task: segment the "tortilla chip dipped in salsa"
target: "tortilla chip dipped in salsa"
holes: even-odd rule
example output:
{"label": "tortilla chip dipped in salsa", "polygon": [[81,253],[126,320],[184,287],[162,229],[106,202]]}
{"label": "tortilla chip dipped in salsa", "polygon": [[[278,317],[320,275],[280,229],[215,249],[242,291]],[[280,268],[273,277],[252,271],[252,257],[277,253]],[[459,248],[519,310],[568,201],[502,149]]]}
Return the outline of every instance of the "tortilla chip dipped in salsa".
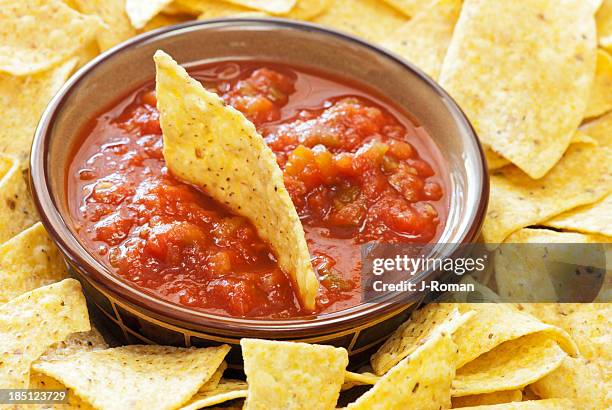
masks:
{"label": "tortilla chip dipped in salsa", "polygon": [[239,111],[226,105],[216,94],[207,91],[168,55],[159,50],[154,57],[157,69],[156,86],[160,119],[164,141],[164,157],[170,171],[181,179],[197,186],[237,214],[244,216],[252,222],[260,236],[269,243],[282,269],[290,275],[295,282],[303,306],[309,310],[313,310],[319,283],[312,267],[303,229],[297,213],[283,182],[283,175],[273,154],[255,128]]}

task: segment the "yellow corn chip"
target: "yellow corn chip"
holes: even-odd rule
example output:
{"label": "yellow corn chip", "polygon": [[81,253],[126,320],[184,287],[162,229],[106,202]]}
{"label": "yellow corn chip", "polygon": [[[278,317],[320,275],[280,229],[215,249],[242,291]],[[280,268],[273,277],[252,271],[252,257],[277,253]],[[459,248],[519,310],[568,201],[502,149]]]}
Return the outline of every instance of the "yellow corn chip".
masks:
{"label": "yellow corn chip", "polygon": [[596,117],[609,111],[612,110],[612,57],[609,53],[602,49],[597,50],[597,66],[594,81],[592,85],[586,110],[584,117],[589,118]]}
{"label": "yellow corn chip", "polygon": [[[67,392],[67,399],[66,403],[56,404],[45,404],[44,406],[38,405],[27,405],[19,408],[19,410],[25,409],[40,410],[38,409],[51,410],[94,410],[94,408],[86,402],[82,400],[75,394],[69,390]],[[56,380],[50,377],[32,370],[30,376],[29,389],[60,390],[67,390],[65,386]]]}
{"label": "yellow corn chip", "polygon": [[345,379],[341,389],[343,391],[350,389],[356,386],[368,385],[372,385],[376,383],[381,377],[369,372],[363,373],[356,373],[347,371],[345,375]]}
{"label": "yellow corn chip", "polygon": [[69,336],[64,340],[53,345],[42,355],[39,360],[46,361],[58,359],[84,351],[104,350],[109,347],[105,340],[98,330],[92,326],[90,331],[74,333]]}
{"label": "yellow corn chip", "polygon": [[612,193],[605,198],[594,204],[581,207],[575,209],[564,213],[545,222],[543,225],[559,229],[602,235],[612,237]]}
{"label": "yellow corn chip", "polygon": [[215,389],[219,383],[224,373],[227,368],[227,363],[224,361],[206,383],[202,385],[197,394],[203,392],[207,392]]}
{"label": "yellow corn chip", "polygon": [[458,369],[450,391],[453,396],[464,396],[508,390],[520,389],[538,380],[556,369],[567,356],[554,340],[550,339],[545,333],[536,333],[505,342]]}
{"label": "yellow corn chip", "polygon": [[93,41],[88,44],[82,48],[76,53],[74,58],[78,60],[76,68],[80,68],[85,65],[101,53],[100,48],[97,41]]}
{"label": "yellow corn chip", "polygon": [[328,346],[289,342],[270,341],[254,339],[242,339],[241,344],[248,385],[248,395],[244,410],[265,409],[305,409],[316,410],[331,409],[335,407],[345,375],[345,370],[348,363],[348,355],[345,349]]}
{"label": "yellow corn chip", "polygon": [[471,313],[462,315],[455,304],[445,303],[441,304],[430,304],[412,313],[411,318],[399,327],[371,358],[371,364],[374,371],[377,375],[382,375],[412,353],[424,342],[442,331],[453,333],[470,319]]}
{"label": "yellow corn chip", "polygon": [[88,331],[90,327],[86,303],[79,283],[71,278],[64,281],[34,290],[18,297],[0,307],[0,388],[28,388],[30,376],[30,365],[46,351],[48,347],[67,338],[70,333]]}
{"label": "yellow corn chip", "polygon": [[107,26],[107,28],[98,32],[97,39],[100,49],[103,51],[116,45],[136,35],[135,31],[131,24],[126,12],[126,0],[75,0],[78,8],[82,13],[98,15]]}
{"label": "yellow corn chip", "polygon": [[430,6],[422,10],[412,19],[397,30],[382,45],[401,56],[421,69],[433,79],[438,79],[441,67],[452,36],[455,24],[461,10],[462,0],[438,0]]}
{"label": "yellow corn chip", "polygon": [[552,399],[550,400],[534,400],[502,404],[478,406],[474,407],[465,407],[461,410],[563,410],[576,409],[576,403],[567,399]]}
{"label": "yellow corn chip", "polygon": [[521,0],[502,2],[483,0],[465,0],[440,76],[440,82],[468,115],[482,142],[511,161],[533,178],[541,178],[557,163],[567,148],[584,114],[595,70],[596,56],[595,24],[592,5],[582,1]]}
{"label": "yellow corn chip", "polygon": [[532,316],[521,312],[509,304],[491,303],[477,303],[473,304],[459,304],[459,309],[463,312],[472,310],[476,311],[476,315],[455,331],[453,337],[459,351],[457,364],[458,368],[473,360],[504,342],[516,339],[523,336],[536,333],[545,333],[547,337],[554,340],[569,354],[573,356],[577,355],[577,347],[571,338],[563,329],[543,323]]}
{"label": "yellow corn chip", "polygon": [[612,51],[612,0],[603,0],[602,4],[596,14],[597,32],[599,40],[599,44],[610,51]]}
{"label": "yellow corn chip", "polygon": [[240,398],[247,398],[247,383],[241,380],[221,379],[216,387],[210,390],[196,393],[191,399],[188,404],[184,405],[180,410],[196,410]]}
{"label": "yellow corn chip", "polygon": [[120,409],[135,408],[150,409],[175,409],[188,401],[207,380],[211,378],[229,350],[229,346],[225,345],[217,347],[198,349],[189,349],[159,346],[145,346],[134,345],[109,349],[77,353],[63,358],[46,361],[38,361],[33,366],[33,370],[54,378],[69,388],[80,398],[98,409]]}
{"label": "yellow corn chip", "polygon": [[137,29],[142,29],[151,19],[157,15],[168,5],[173,1],[171,0],[125,0],[125,9],[128,16],[133,27]]}
{"label": "yellow corn chip", "polygon": [[545,177],[538,180],[532,180],[515,167],[506,167],[491,175],[491,192],[489,206],[483,228],[483,237],[486,242],[494,244],[501,243],[513,232],[525,227],[541,223],[563,212],[579,206],[594,203],[612,191],[612,162],[608,159],[612,158],[612,140],[609,136],[612,129],[612,114],[608,114],[582,128],[582,131],[597,141],[598,145],[580,143],[572,144],[559,162]]}
{"label": "yellow corn chip", "polygon": [[283,175],[272,152],[250,122],[238,111],[225,105],[216,94],[208,92],[168,55],[159,50],[155,55],[157,70],[157,97],[164,142],[164,156],[168,167],[176,176],[200,187],[215,199],[226,205],[236,213],[250,219],[262,238],[269,243],[281,267],[295,281],[302,305],[308,309],[313,309],[318,288],[318,281],[311,264],[303,229],[295,208],[284,185]]}
{"label": "yellow corn chip", "polygon": [[[584,254],[585,248],[572,245],[596,242],[592,237],[576,233],[559,232],[543,229],[521,229],[508,237],[505,244],[496,251],[494,263],[497,288],[498,293],[504,300],[511,301],[538,302],[555,302],[563,299],[557,292],[556,287],[559,281],[560,268],[552,265],[556,262],[569,261],[576,261],[575,265],[588,266],[598,258],[588,253]],[[542,245],[549,243],[558,245],[549,247]],[[563,253],[563,258],[559,261],[557,254]],[[525,246],[526,243],[537,244],[532,246]],[[569,244],[564,247],[558,246],[562,244]],[[585,263],[580,263],[581,259]]]}
{"label": "yellow corn chip", "polygon": [[456,347],[449,332],[442,328],[409,355],[403,359],[383,376],[375,385],[355,402],[348,405],[346,410],[356,410],[425,409],[435,409],[450,408],[450,385],[455,373]]}
{"label": "yellow corn chip", "polygon": [[72,56],[84,45],[95,38],[96,34],[103,26],[101,20],[94,16],[82,15],[58,0],[21,0],[16,2],[9,0],[0,0],[0,70],[18,76],[24,76],[47,70]]}
{"label": "yellow corn chip", "polygon": [[[0,154],[0,243],[7,241],[12,237],[33,224],[38,220],[38,216],[22,171],[22,164],[15,158],[11,156]],[[0,294],[4,293],[0,289]]]}
{"label": "yellow corn chip", "polygon": [[310,20],[316,17],[321,15],[328,10],[334,0],[297,0],[296,4],[290,12],[286,14],[282,15],[282,17],[286,18],[304,20]]}
{"label": "yellow corn chip", "polygon": [[511,162],[485,145],[483,147],[489,170],[495,170],[503,167],[507,165],[511,164]]}
{"label": "yellow corn chip", "polygon": [[226,0],[229,2],[238,5],[257,10],[269,13],[276,14],[285,14],[290,12],[296,4],[296,0]]}
{"label": "yellow corn chip", "polygon": [[502,391],[468,396],[456,397],[452,397],[452,408],[459,408],[471,406],[489,405],[516,402],[521,402],[523,397],[521,390],[509,390],[507,391]]}
{"label": "yellow corn chip", "polygon": [[218,18],[242,13],[253,12],[254,10],[246,7],[218,0],[177,0],[176,4],[192,13],[199,15],[198,19],[202,20],[212,18]]}
{"label": "yellow corn chip", "polygon": [[571,399],[576,403],[580,403],[580,407],[565,407],[565,409],[570,409],[579,408],[582,410],[592,410],[609,409],[612,404],[611,400],[607,397],[612,387],[609,374],[610,367],[604,370],[595,363],[589,361],[583,358],[566,358],[558,369],[548,375],[529,387],[540,397],[545,399],[560,398],[567,398]]}
{"label": "yellow corn chip", "polygon": [[417,15],[419,11],[432,4],[436,0],[383,0],[388,4],[400,11],[406,15],[412,17]]}
{"label": "yellow corn chip", "polygon": [[66,81],[74,69],[77,62],[76,58],[72,59],[63,64],[48,71],[25,77],[17,77],[0,73],[0,104],[3,108],[3,114],[0,120],[0,152],[16,156],[22,163],[23,169],[28,166],[30,148],[35,130],[41,115],[50,100]]}
{"label": "yellow corn chip", "polygon": [[24,293],[49,284],[59,281],[67,276],[66,265],[59,251],[50,238],[40,222],[0,245],[0,305]]}
{"label": "yellow corn chip", "polygon": [[180,24],[189,20],[191,16],[181,15],[171,15],[162,13],[157,15],[147,22],[145,26],[138,32],[145,32],[172,25]]}
{"label": "yellow corn chip", "polygon": [[313,19],[313,22],[326,26],[357,36],[376,43],[382,42],[386,40],[407,21],[406,17],[389,6],[377,0],[353,0],[349,2],[335,0],[325,13]]}

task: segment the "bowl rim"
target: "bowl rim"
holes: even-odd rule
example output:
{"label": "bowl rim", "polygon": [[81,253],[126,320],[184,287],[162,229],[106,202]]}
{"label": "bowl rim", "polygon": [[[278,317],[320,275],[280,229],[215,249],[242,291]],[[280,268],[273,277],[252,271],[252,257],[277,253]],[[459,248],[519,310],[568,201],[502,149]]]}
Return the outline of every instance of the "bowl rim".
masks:
{"label": "bowl rim", "polygon": [[[350,328],[356,324],[387,315],[398,308],[398,296],[389,295],[383,303],[364,303],[345,309],[312,317],[302,317],[286,319],[267,319],[231,317],[194,310],[168,301],[140,290],[114,275],[88,252],[67,225],[53,198],[48,180],[48,152],[54,121],[72,90],[92,69],[126,49],[175,32],[204,27],[247,24],[309,32],[314,31],[364,48],[392,61],[419,78],[445,102],[448,110],[452,112],[455,122],[459,121],[479,154],[475,162],[480,167],[476,171],[480,188],[475,205],[475,211],[466,231],[459,235],[461,240],[454,245],[458,245],[474,242],[479,235],[489,200],[489,176],[484,151],[473,127],[460,107],[442,88],[421,70],[399,56],[360,38],[314,24],[278,18],[223,18],[188,22],[147,32],[126,41],[104,52],[82,67],[65,83],[48,104],[35,131],[30,158],[30,186],[34,202],[43,224],[66,258],[87,272],[90,281],[123,298],[130,304],[175,322],[195,327],[233,333],[238,329],[243,333],[255,332],[270,337],[288,332],[296,335],[320,333]],[[404,299],[400,303],[409,306]]]}

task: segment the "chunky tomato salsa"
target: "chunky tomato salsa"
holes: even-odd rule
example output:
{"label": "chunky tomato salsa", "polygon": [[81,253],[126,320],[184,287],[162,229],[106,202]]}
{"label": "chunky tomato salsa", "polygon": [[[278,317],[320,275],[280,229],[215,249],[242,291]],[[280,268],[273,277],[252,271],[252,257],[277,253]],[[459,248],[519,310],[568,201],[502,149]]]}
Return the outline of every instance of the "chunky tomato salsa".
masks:
{"label": "chunky tomato salsa", "polygon": [[[363,87],[322,74],[283,65],[260,62],[221,62],[192,69],[191,74],[251,120],[275,154],[289,192],[303,224],[313,264],[320,282],[316,313],[321,314],[360,304],[360,245],[373,241],[391,243],[425,243],[436,239],[443,226],[448,202],[445,193],[445,175],[440,156],[425,129]],[[273,255],[247,219],[234,215],[199,190],[173,177],[167,170],[162,153],[162,138],[153,83],[137,90],[91,122],[74,154],[67,182],[73,223],[84,245],[117,274],[133,284],[174,303],[209,312],[240,317],[283,318],[307,315],[298,302],[292,280],[279,268]]]}

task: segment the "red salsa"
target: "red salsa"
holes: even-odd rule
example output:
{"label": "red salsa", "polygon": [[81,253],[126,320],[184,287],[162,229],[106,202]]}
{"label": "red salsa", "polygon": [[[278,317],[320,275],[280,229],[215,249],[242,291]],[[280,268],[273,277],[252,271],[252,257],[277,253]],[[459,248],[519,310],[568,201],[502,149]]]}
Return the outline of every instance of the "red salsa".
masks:
{"label": "red salsa", "polygon": [[[320,282],[316,313],[332,312],[360,303],[360,246],[371,241],[390,243],[426,243],[435,240],[442,229],[448,206],[443,168],[438,151],[423,128],[364,87],[321,74],[283,65],[260,62],[221,62],[192,69],[191,74],[253,122],[275,155],[285,177],[285,184],[301,218],[314,266]],[[172,302],[204,311],[240,317],[285,318],[309,314],[300,307],[292,281],[278,266],[267,244],[262,241],[249,221],[232,213],[194,187],[178,180],[167,171],[162,153],[162,138],[153,84],[144,85],[91,122],[74,154],[67,182],[73,224],[85,246],[120,276],[135,285]]]}

